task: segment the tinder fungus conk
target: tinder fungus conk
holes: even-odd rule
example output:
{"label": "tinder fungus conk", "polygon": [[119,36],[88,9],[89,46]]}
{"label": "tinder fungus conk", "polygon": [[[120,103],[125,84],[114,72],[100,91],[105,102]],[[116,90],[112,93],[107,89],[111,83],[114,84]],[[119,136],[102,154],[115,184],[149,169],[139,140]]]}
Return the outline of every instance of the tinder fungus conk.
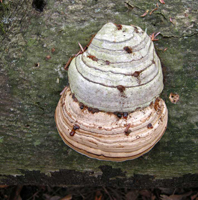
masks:
{"label": "tinder fungus conk", "polygon": [[167,126],[168,112],[165,103],[159,96],[163,89],[163,76],[160,61],[155,51],[153,43],[148,35],[140,28],[135,26],[117,25],[113,23],[106,23],[94,37],[87,50],[73,59],[68,69],[69,85],[62,95],[56,109],[55,118],[59,133],[66,144],[78,152],[93,158],[104,160],[118,161],[122,161],[136,158],[149,151],[161,138]]}

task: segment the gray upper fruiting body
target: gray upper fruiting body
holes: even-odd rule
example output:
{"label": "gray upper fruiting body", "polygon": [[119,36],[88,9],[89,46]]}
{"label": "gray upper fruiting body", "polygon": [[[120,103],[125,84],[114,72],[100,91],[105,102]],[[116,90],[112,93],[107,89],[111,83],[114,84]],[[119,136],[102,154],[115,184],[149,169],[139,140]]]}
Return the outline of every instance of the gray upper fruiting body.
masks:
{"label": "gray upper fruiting body", "polygon": [[160,61],[155,51],[153,43],[148,35],[138,27],[122,25],[120,31],[114,23],[106,23],[94,37],[87,51],[73,59],[70,65],[68,73],[70,86],[71,90],[79,101],[83,103],[89,107],[93,107],[103,111],[114,112],[118,111],[123,112],[130,112],[138,108],[147,106],[157,98],[163,89],[163,76]]}

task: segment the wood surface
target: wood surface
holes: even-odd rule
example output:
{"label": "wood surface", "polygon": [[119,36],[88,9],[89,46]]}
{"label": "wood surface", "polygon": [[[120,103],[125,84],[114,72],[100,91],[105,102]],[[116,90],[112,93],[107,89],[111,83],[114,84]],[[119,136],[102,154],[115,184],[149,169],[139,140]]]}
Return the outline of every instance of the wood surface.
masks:
{"label": "wood surface", "polygon": [[[0,184],[40,184],[63,185],[112,185],[122,187],[126,186],[143,187],[189,187],[198,185],[198,65],[197,57],[198,53],[198,31],[197,20],[198,1],[187,0],[183,1],[178,0],[172,1],[165,0],[165,5],[156,0],[149,1],[145,0],[128,1],[110,0],[103,1],[99,0],[48,0],[45,5],[42,0],[37,3],[28,0],[14,1],[3,0],[0,4],[0,59],[0,107]],[[169,112],[169,118],[168,127],[162,139],[150,152],[135,160],[123,162],[111,162],[95,160],[79,154],[65,145],[57,132],[54,117],[55,108],[60,97],[60,93],[67,84],[67,72],[64,67],[70,57],[79,51],[78,41],[84,47],[95,33],[108,21],[120,24],[133,24],[139,26],[149,34],[161,32],[154,43],[163,66],[165,88],[161,96],[166,102]],[[169,101],[169,93],[178,93],[181,99],[175,105]],[[148,15],[144,13],[149,9]]]}

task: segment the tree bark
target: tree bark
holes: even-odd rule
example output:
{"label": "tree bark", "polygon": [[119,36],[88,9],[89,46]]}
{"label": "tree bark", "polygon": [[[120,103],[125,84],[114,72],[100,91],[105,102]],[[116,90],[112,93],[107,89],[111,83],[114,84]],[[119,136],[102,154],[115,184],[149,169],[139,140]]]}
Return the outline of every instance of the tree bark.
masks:
{"label": "tree bark", "polygon": [[[185,0],[165,1],[165,5],[156,0],[151,1],[143,0],[130,1],[108,0],[104,1],[96,0],[50,0],[46,1],[38,0],[31,2],[27,0],[17,1],[4,0],[0,5],[0,30],[1,34],[0,59],[1,70],[0,74],[1,84],[0,88],[1,100],[0,117],[1,121],[0,138],[0,184],[23,184],[82,185],[113,185],[123,187],[133,186],[137,188],[144,187],[170,186],[179,187],[190,187],[198,184],[198,109],[197,105],[198,99],[198,64],[197,60],[198,50],[198,36],[197,17],[198,1]],[[165,88],[161,96],[166,102],[169,112],[169,118],[168,127],[162,139],[150,152],[135,160],[117,163],[94,160],[77,153],[65,145],[58,134],[54,120],[54,112],[60,96],[59,94],[68,83],[67,78],[67,72],[64,67],[69,57],[79,51],[78,42],[84,47],[93,35],[109,20],[118,24],[133,24],[139,26],[149,34],[160,32],[155,43],[156,50],[161,60],[163,67]],[[176,93],[180,95],[180,101],[176,104],[172,104],[169,100],[169,93]],[[146,16],[140,16],[149,10]]]}

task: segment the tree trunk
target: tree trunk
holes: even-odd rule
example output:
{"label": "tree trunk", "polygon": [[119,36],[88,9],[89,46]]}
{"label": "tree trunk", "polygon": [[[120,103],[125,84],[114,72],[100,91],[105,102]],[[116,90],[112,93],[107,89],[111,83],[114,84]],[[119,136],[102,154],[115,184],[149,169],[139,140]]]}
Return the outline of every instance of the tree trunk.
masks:
{"label": "tree trunk", "polygon": [[[198,34],[197,17],[198,1],[187,0],[183,1],[179,0],[171,1],[165,0],[165,5],[156,0],[149,1],[145,0],[128,1],[110,0],[61,0],[53,1],[35,0],[31,2],[27,0],[17,1],[4,0],[0,5],[0,30],[1,34],[0,59],[1,70],[0,74],[1,84],[0,88],[1,100],[0,117],[1,121],[0,146],[0,184],[32,184],[73,185],[111,185],[123,187],[128,186],[139,187],[187,187],[198,186],[198,109],[197,105],[198,99],[198,64],[197,60],[198,50]],[[54,112],[62,90],[68,83],[67,78],[67,71],[63,70],[68,58],[79,51],[78,41],[84,47],[93,35],[109,20],[118,24],[133,24],[139,26],[149,34],[160,32],[155,43],[156,50],[163,65],[165,87],[161,96],[166,102],[169,112],[169,118],[168,127],[162,139],[151,151],[138,159],[118,163],[95,160],[77,153],[65,145],[58,134],[54,120]],[[169,93],[176,93],[180,95],[180,100],[175,105],[169,101]],[[146,16],[140,16],[149,10]]]}

